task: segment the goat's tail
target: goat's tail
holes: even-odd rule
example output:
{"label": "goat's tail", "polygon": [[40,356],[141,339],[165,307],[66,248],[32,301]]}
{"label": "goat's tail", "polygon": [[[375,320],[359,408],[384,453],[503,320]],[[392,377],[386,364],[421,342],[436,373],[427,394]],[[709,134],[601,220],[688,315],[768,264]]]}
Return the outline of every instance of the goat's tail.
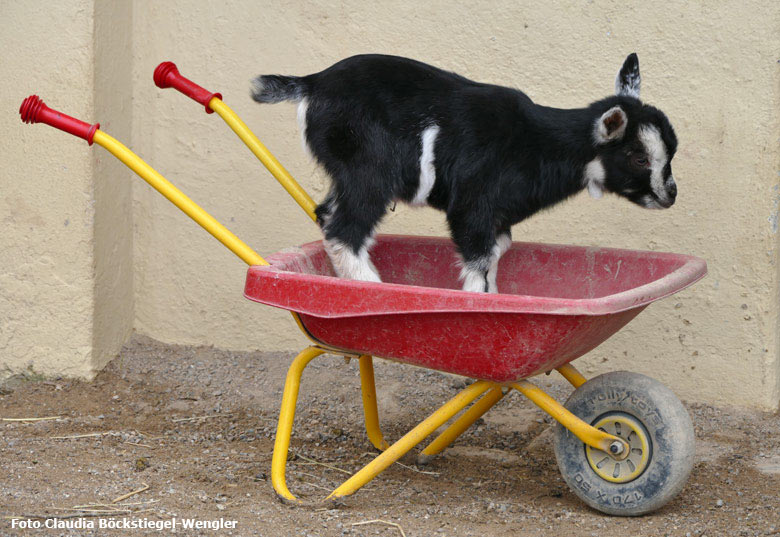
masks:
{"label": "goat's tail", "polygon": [[252,88],[251,95],[254,100],[260,103],[276,103],[288,100],[299,101],[306,95],[306,85],[301,77],[278,75],[261,75],[252,80]]}

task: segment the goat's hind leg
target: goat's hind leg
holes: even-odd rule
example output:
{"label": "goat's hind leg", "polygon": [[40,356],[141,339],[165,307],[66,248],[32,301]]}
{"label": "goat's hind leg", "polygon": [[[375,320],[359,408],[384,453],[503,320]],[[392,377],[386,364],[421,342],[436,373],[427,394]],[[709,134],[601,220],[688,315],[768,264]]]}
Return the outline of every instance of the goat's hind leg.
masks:
{"label": "goat's hind leg", "polygon": [[376,282],[381,282],[378,272],[369,257],[369,251],[374,242],[373,235],[374,227],[383,213],[369,205],[355,206],[348,198],[331,193],[317,209],[318,220],[325,236],[324,246],[338,277],[348,279]]}
{"label": "goat's hind leg", "polygon": [[335,237],[327,238],[324,242],[325,249],[333,265],[335,272],[340,278],[374,282],[380,282],[381,280],[377,270],[371,261],[369,257],[368,251],[373,244],[373,238],[367,235],[359,248],[355,249],[349,244]]}

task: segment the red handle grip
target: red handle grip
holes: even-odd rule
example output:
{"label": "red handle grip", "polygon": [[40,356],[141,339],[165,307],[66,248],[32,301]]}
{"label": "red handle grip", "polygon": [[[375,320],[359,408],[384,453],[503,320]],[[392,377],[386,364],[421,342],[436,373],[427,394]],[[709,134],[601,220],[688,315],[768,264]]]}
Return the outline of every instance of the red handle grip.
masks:
{"label": "red handle grip", "polygon": [[48,107],[37,95],[31,95],[23,101],[19,111],[23,122],[26,123],[44,123],[86,140],[90,146],[93,144],[93,138],[95,133],[100,126],[98,123],[91,125],[82,121],[61,113]]}
{"label": "red handle grip", "polygon": [[214,113],[208,105],[212,98],[216,97],[222,99],[221,93],[212,93],[193,82],[180,74],[176,66],[173,62],[163,62],[155,69],[153,77],[155,84],[160,88],[165,88],[172,87],[204,106],[207,113]]}

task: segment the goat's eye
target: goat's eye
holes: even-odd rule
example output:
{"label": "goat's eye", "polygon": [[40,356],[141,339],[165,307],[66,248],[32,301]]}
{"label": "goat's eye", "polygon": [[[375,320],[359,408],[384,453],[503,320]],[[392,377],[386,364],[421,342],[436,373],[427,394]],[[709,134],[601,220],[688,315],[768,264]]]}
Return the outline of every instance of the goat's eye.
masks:
{"label": "goat's eye", "polygon": [[635,166],[640,167],[646,167],[649,165],[649,161],[645,156],[641,155],[637,155],[632,158],[632,162]]}

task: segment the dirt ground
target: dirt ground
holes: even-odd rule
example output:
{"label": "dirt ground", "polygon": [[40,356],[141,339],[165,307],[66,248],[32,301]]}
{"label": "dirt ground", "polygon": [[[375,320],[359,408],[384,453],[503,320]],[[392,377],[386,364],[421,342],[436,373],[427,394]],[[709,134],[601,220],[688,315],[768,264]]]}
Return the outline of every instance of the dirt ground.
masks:
{"label": "dirt ground", "polygon": [[[780,535],[780,415],[688,404],[697,434],[697,458],[693,475],[681,494],[658,513],[633,519],[605,516],[584,506],[562,481],[551,449],[551,420],[516,392],[507,397],[451,448],[424,469],[415,467],[414,450],[338,508],[289,507],[276,500],[269,477],[276,421],[286,370],[292,355],[257,352],[237,353],[213,349],[164,345],[139,336],[91,383],[17,376],[0,386],[0,418],[60,417],[36,422],[0,421],[0,535],[167,535],[175,532],[155,529],[97,530],[99,510],[125,509],[115,514],[131,520],[164,521],[173,517],[235,521],[235,529],[175,531],[176,535],[293,536],[432,536],[655,536]],[[323,497],[348,476],[338,469],[354,472],[374,454],[363,428],[357,363],[326,355],[314,361],[304,376],[287,473],[291,491],[312,501]],[[434,372],[377,360],[376,371],[380,418],[386,438],[396,439],[466,384],[463,380]],[[10,516],[71,516],[87,513],[97,529],[14,530]],[[570,389],[552,376],[538,380],[562,401]],[[147,489],[115,504],[112,500],[148,485]],[[361,523],[378,519],[399,525]]]}

